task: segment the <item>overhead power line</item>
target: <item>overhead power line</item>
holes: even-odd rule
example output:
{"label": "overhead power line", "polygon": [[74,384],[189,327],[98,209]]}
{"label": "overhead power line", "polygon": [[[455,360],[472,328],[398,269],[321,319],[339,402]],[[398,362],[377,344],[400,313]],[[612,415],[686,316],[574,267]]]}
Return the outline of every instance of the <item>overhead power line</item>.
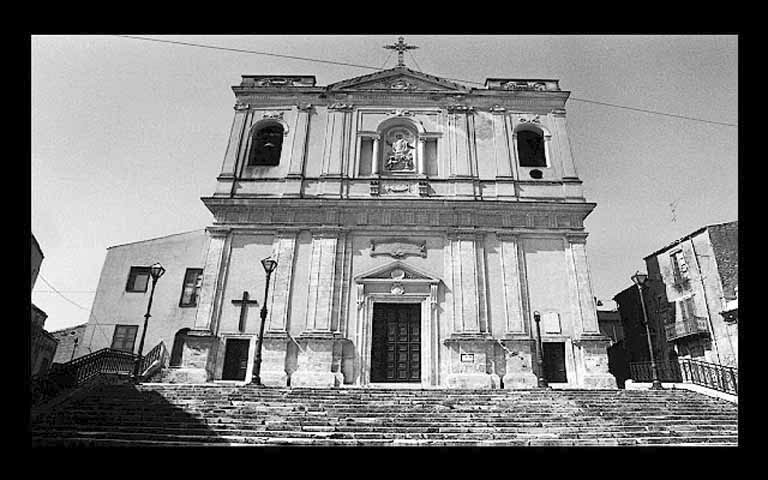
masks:
{"label": "overhead power line", "polygon": [[[311,62],[353,67],[379,71],[385,70],[384,68],[367,65],[356,64],[308,57],[304,57],[253,50],[215,46],[189,42],[185,42],[126,35],[114,35],[118,37],[139,40],[218,50],[242,53],[246,53],[270,56]],[[575,101],[595,104],[615,108],[693,121],[732,127],[738,127],[737,124],[715,121],[693,117],[674,114],[647,109],[644,109],[611,103],[579,98],[572,96],[569,98]],[[448,80],[470,84],[479,85],[484,85],[484,83],[471,80],[442,77]],[[411,57],[418,66],[411,53]]]}
{"label": "overhead power line", "polygon": [[43,274],[39,274],[39,277],[55,292],[60,296],[70,303],[79,308],[86,311],[89,311],[89,309],[85,308],[73,301],[68,298],[59,291],[45,279],[42,275]]}

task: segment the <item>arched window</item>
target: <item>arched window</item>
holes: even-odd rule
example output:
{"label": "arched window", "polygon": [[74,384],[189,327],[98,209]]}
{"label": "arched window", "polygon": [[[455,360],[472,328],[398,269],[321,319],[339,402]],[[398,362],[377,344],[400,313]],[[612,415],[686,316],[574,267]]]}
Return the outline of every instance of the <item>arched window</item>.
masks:
{"label": "arched window", "polygon": [[517,142],[517,150],[520,167],[547,167],[545,148],[545,139],[542,131],[537,129],[523,129],[516,132]]}
{"label": "arched window", "polygon": [[277,125],[268,125],[256,131],[253,135],[248,161],[248,166],[275,166],[279,164],[284,134],[283,126]]}

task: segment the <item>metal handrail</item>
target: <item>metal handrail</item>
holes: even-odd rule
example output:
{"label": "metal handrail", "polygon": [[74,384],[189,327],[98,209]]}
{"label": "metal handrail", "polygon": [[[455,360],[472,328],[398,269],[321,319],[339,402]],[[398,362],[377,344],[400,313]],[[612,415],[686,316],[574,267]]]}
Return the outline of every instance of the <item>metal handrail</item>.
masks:
{"label": "metal handrail", "polygon": [[[682,376],[679,363],[675,361],[663,362],[656,361],[656,366],[658,370],[659,380],[665,382],[682,382]],[[633,362],[629,364],[630,370],[630,376],[633,381],[640,382],[649,382],[653,380],[653,371],[651,362]]]}
{"label": "metal handrail", "polygon": [[140,373],[143,377],[149,368],[157,361],[163,361],[166,354],[167,350],[163,341],[162,341],[157,345],[141,359]]}
{"label": "metal handrail", "polygon": [[735,395],[738,395],[738,369],[734,367],[726,366],[709,362],[691,359],[680,359],[681,368],[684,381],[707,387],[716,390]]}
{"label": "metal handrail", "polygon": [[[677,361],[663,362],[657,362],[660,379],[665,382],[680,382],[691,383],[734,395],[738,394],[738,368],[693,359],[683,358]],[[651,362],[631,362],[630,367],[630,376],[634,381],[643,382],[650,382],[653,377]]]}

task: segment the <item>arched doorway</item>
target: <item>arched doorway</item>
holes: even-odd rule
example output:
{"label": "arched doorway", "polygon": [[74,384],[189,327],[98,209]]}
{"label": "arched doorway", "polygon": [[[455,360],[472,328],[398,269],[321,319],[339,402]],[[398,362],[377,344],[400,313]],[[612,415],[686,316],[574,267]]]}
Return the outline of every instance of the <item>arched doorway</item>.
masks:
{"label": "arched doorway", "polygon": [[171,352],[169,364],[170,367],[180,367],[181,365],[183,349],[189,328],[183,328],[178,331],[175,335],[173,345]]}

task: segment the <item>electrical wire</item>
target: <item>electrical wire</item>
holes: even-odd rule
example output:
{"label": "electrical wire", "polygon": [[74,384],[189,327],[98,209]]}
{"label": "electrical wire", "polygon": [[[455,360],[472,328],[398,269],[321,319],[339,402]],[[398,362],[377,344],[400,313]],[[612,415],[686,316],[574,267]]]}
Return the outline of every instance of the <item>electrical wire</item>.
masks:
{"label": "electrical wire", "polygon": [[411,57],[418,70],[423,72],[423,70],[420,66],[416,60],[414,56],[410,50],[408,50],[408,53]]}
{"label": "electrical wire", "polygon": [[382,65],[380,69],[380,70],[384,70],[384,68],[389,60],[392,56],[394,53],[394,51],[390,51],[390,52],[386,59]]}
{"label": "electrical wire", "polygon": [[[247,53],[320,63],[354,67],[380,71],[385,69],[371,66],[306,57],[281,54],[253,50],[214,46],[196,43],[157,39],[151,38],[126,35],[113,35],[117,37],[140,40],[210,49],[243,53]],[[632,107],[571,96],[570,99],[575,101],[595,104],[615,108],[687,120],[732,127],[738,127],[737,124],[709,120],[693,117],[674,114],[647,109]],[[484,85],[484,83],[471,80],[442,77],[448,80],[470,84],[479,85]],[[419,69],[420,69],[413,55],[408,51]]]}
{"label": "electrical wire", "polygon": [[70,299],[64,295],[52,285],[45,278],[42,274],[39,274],[39,277],[55,292],[60,296],[70,303],[79,308],[86,311],[90,310],[84,307],[83,307]]}

